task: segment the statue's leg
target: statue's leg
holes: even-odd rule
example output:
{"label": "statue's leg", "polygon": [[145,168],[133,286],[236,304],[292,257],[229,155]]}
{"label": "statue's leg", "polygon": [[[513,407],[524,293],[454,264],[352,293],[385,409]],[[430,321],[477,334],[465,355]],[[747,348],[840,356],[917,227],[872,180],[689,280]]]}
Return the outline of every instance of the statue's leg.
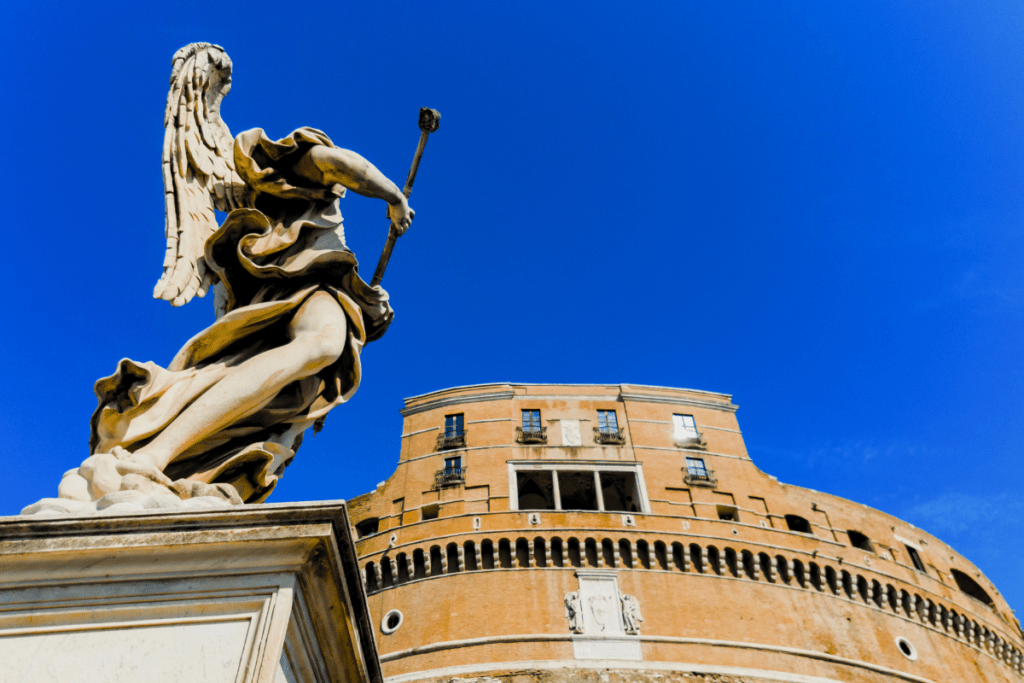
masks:
{"label": "statue's leg", "polygon": [[286,385],[313,375],[334,363],[341,355],[345,347],[347,319],[336,299],[326,292],[317,291],[298,308],[289,325],[289,343],[262,353],[238,365],[174,419],[155,439],[132,455],[132,460],[151,464],[161,471],[176,457],[193,445],[222,429],[258,411],[273,399]]}

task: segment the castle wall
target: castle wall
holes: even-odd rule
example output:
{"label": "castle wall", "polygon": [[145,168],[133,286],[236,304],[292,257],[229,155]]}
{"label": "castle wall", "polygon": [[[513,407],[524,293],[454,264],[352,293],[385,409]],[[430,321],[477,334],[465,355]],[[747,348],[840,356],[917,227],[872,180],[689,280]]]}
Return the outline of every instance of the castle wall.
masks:
{"label": "castle wall", "polygon": [[[398,680],[425,680],[438,671],[499,675],[509,680],[535,669],[540,680],[556,680],[568,670],[620,669],[641,680],[646,670],[773,676],[842,681],[943,680],[1009,681],[1022,679],[1021,632],[1003,598],[973,565],[939,540],[889,515],[830,495],[782,484],[760,471],[747,454],[730,397],[713,393],[628,385],[503,385],[456,388],[407,400],[398,468],[377,490],[348,503],[355,526],[365,534],[377,519],[376,530],[356,542],[371,611],[378,623],[394,610],[402,612],[401,626],[377,637],[386,676]],[[625,633],[616,611],[614,633],[574,632],[566,613],[567,594],[595,591],[587,577],[610,577],[616,596],[634,596],[644,619],[637,633]],[[599,411],[614,411],[619,432],[597,432]],[[462,437],[444,440],[446,417],[462,414]],[[523,410],[539,410],[544,435],[525,429]],[[673,415],[692,417],[700,436],[678,433]],[[555,499],[577,505],[597,505],[605,510],[542,509]]]}

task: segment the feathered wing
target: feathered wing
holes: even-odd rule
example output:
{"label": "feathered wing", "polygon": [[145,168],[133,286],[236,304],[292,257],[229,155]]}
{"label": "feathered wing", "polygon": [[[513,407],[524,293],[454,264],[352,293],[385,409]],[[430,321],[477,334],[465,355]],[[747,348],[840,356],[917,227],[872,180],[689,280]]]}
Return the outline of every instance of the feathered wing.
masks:
{"label": "feathered wing", "polygon": [[234,169],[232,136],[220,116],[220,102],[230,88],[231,61],[221,47],[204,43],[194,43],[178,51],[174,57],[165,117],[165,135],[162,160],[165,195],[167,245],[163,266],[163,273],[154,290],[154,297],[170,301],[173,306],[182,306],[196,295],[203,297],[217,278],[205,263],[204,253],[205,243],[218,227],[215,209],[227,212],[242,205],[245,185]]}

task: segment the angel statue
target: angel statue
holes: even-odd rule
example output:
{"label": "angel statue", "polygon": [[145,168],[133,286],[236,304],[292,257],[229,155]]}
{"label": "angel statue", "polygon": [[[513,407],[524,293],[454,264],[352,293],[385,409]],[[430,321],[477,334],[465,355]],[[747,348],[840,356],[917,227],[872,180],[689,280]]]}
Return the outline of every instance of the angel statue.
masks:
{"label": "angel statue", "polygon": [[[361,379],[360,352],[366,343],[381,338],[394,316],[385,291],[360,279],[355,254],[346,247],[338,200],[348,191],[387,202],[393,234],[404,234],[415,216],[401,190],[360,154],[336,147],[327,135],[313,128],[300,128],[281,140],[273,141],[259,128],[232,137],[219,112],[222,99],[230,91],[232,62],[221,46],[195,42],[174,53],[164,122],[163,169],[166,203],[166,253],[154,296],[180,307],[213,287],[217,320],[186,343],[165,369],[152,362],[120,361],[114,374],[95,382],[98,406],[91,419],[90,457],[63,477],[55,503],[92,503],[111,493],[129,491],[185,498],[216,495],[236,504],[264,501],[295,454],[308,427],[319,428],[328,412],[354,395]],[[215,209],[228,214],[219,226]]]}

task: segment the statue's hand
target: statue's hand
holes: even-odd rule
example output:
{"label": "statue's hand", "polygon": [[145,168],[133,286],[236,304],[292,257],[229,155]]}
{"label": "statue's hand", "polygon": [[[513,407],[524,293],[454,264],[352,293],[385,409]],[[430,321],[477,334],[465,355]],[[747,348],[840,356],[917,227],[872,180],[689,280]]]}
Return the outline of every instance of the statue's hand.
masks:
{"label": "statue's hand", "polygon": [[400,195],[401,200],[397,202],[389,204],[389,217],[392,221],[392,225],[397,235],[401,236],[407,231],[414,217],[415,213],[409,206],[407,200],[404,195]]}

